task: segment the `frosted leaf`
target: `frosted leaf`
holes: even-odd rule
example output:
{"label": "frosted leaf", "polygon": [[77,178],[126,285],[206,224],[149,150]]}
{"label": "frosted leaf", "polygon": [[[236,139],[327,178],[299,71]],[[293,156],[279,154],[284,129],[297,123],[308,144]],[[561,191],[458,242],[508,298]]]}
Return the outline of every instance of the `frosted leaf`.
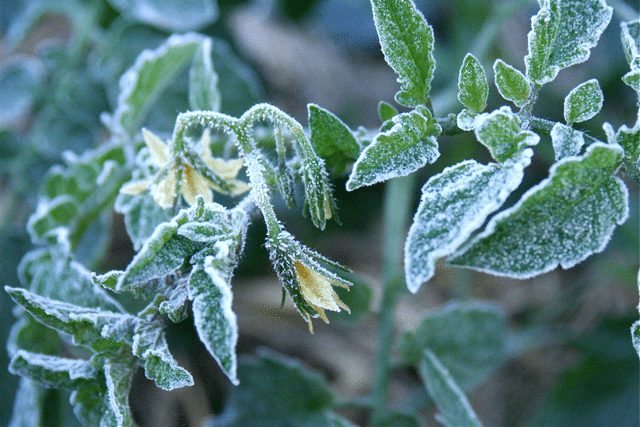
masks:
{"label": "frosted leaf", "polygon": [[519,107],[523,107],[529,99],[531,92],[531,84],[525,75],[515,68],[500,59],[495,61],[493,68],[495,84],[501,96],[505,99],[512,102]]}
{"label": "frosted leaf", "polygon": [[640,65],[639,67],[631,71],[624,75],[622,79],[624,83],[630,87],[634,90],[640,95]]}
{"label": "frosted leaf", "polygon": [[640,68],[640,19],[633,21],[621,23],[621,36],[624,53],[627,60],[632,70]]}
{"label": "frosted leaf", "polygon": [[381,47],[386,61],[397,74],[397,80],[401,87],[395,98],[399,104],[410,107],[427,104],[436,63],[433,53],[434,43],[433,29],[418,10],[412,0],[371,0],[373,11],[373,16]]}
{"label": "frosted leaf", "polygon": [[106,386],[106,394],[105,399],[106,407],[100,425],[123,427],[134,427],[135,423],[131,413],[128,399],[130,391],[133,374],[133,368],[130,364],[117,362],[113,360],[106,360],[103,367]]}
{"label": "frosted leaf", "polygon": [[189,105],[192,110],[199,110],[220,111],[221,101],[221,96],[218,87],[218,76],[212,62],[212,40],[206,37],[202,42],[195,55],[189,73]]}
{"label": "frosted leaf", "polygon": [[33,250],[27,253],[20,262],[18,269],[18,276],[24,287],[35,293],[52,299],[65,301],[77,305],[102,308],[115,312],[124,312],[122,306],[110,296],[100,287],[93,282],[91,274],[83,265],[74,260],[70,254],[63,247],[57,246]]}
{"label": "frosted leaf", "polygon": [[519,117],[511,112],[508,107],[504,107],[489,114],[484,114],[478,117],[475,124],[475,134],[478,141],[488,149],[494,159],[499,162],[503,163],[528,146],[536,145],[539,141],[539,136],[530,131],[522,130],[522,123]]}
{"label": "frosted leaf", "polygon": [[360,151],[360,147],[349,127],[336,116],[327,110],[315,104],[308,104],[308,116],[310,132],[310,139],[317,154],[325,160],[328,166],[334,170],[336,174],[340,174],[344,172],[348,164],[356,160]]}
{"label": "frosted leaf", "polygon": [[133,244],[134,250],[139,251],[146,240],[151,236],[158,225],[171,219],[172,212],[171,209],[163,209],[155,202],[149,193],[145,193],[133,196],[121,192],[116,199],[115,210],[124,216],[125,227],[130,238]]}
{"label": "frosted leaf", "polygon": [[413,111],[396,116],[392,119],[394,124],[392,128],[377,135],[372,142],[361,153],[354,165],[352,172],[346,185],[347,191],[352,191],[363,186],[368,186],[393,178],[407,175],[429,163],[433,163],[439,156],[436,138],[441,132],[441,128],[432,116],[430,111],[423,107],[419,107]]}
{"label": "frosted leaf", "polygon": [[136,324],[132,341],[132,353],[144,361],[145,376],[149,379],[154,381],[157,386],[164,390],[169,390],[194,385],[193,379],[189,372],[179,366],[169,351],[164,332],[162,323],[158,322],[148,322],[140,320]]}
{"label": "frosted leaf", "polygon": [[475,112],[481,112],[486,108],[488,96],[489,88],[484,69],[476,57],[469,52],[465,57],[459,71],[458,84],[458,100],[468,109]]}
{"label": "frosted leaf", "polygon": [[218,5],[216,0],[183,0],[179,2],[175,2],[171,0],[107,0],[113,7],[125,16],[129,18],[163,30],[178,32],[182,32],[192,30],[198,30],[215,21],[218,16]]}
{"label": "frosted leaf", "polygon": [[638,122],[632,129],[625,125],[621,126],[613,136],[613,141],[609,141],[618,144],[624,149],[624,157],[623,168],[626,174],[633,178],[636,182],[640,183],[640,122]]}
{"label": "frosted leaf", "polygon": [[82,384],[70,393],[70,403],[73,407],[73,411],[75,415],[81,423],[83,425],[97,426],[107,419],[106,384],[102,384],[96,381],[92,383]]}
{"label": "frosted leaf", "polygon": [[495,216],[483,232],[450,258],[451,263],[496,275],[518,278],[528,278],[553,270],[559,265],[567,269],[582,261],[592,254],[601,252],[608,242],[616,226],[623,223],[628,215],[628,195],[625,185],[614,174],[619,168],[623,155],[621,147],[600,143],[590,145],[583,156],[565,158],[551,168],[549,177],[525,193],[515,206]]}
{"label": "frosted leaf", "polygon": [[122,76],[119,83],[120,89],[116,109],[109,121],[113,132],[118,135],[124,135],[130,138],[138,131],[152,105],[161,93],[187,64],[192,58],[203,40],[202,36],[191,33],[183,35],[172,35],[164,43],[154,50],[144,50],[137,58],[133,66],[126,71]]}
{"label": "frosted leaf", "polygon": [[391,119],[395,116],[399,114],[398,110],[392,105],[384,101],[380,101],[378,105],[378,115],[381,121],[381,122],[385,122]]}
{"label": "frosted leaf", "polygon": [[561,123],[556,123],[553,127],[550,133],[556,161],[560,160],[566,157],[575,156],[580,154],[581,150],[585,143],[583,133]]}
{"label": "frosted leaf", "polygon": [[42,354],[34,353],[23,350],[19,350],[12,358],[9,367],[10,372],[36,382],[47,388],[54,388],[71,389],[82,383],[90,382],[96,379],[97,373],[95,369],[89,361],[80,359],[72,359]]}
{"label": "frosted leaf", "polygon": [[612,15],[612,8],[607,5],[605,0],[540,0],[540,11],[531,19],[532,29],[528,35],[528,54],[525,58],[526,74],[533,83],[540,85],[553,81],[556,77],[559,71],[570,66],[584,62],[589,58],[591,49],[595,47],[602,33],[608,25]]}
{"label": "frosted leaf", "polygon": [[466,396],[449,373],[444,365],[440,361],[431,351],[427,350],[420,365],[420,375],[430,395],[433,399],[440,413],[435,417],[447,427],[481,427],[482,425],[470,404]]}
{"label": "frosted leaf", "polygon": [[527,149],[514,159],[501,164],[482,165],[472,160],[465,161],[446,169],[441,173],[429,179],[422,189],[422,196],[405,244],[405,274],[407,286],[411,292],[417,292],[421,285],[429,280],[435,272],[435,264],[438,259],[451,254],[477,229],[482,225],[488,216],[502,205],[510,194],[519,186],[523,177],[523,170],[530,162],[532,151]]}
{"label": "frosted leaf", "polygon": [[419,364],[426,349],[433,352],[447,369],[456,382],[464,389],[471,389],[486,379],[502,362],[506,355],[506,342],[507,330],[505,314],[498,305],[474,301],[461,303],[454,302],[435,310],[427,312],[414,332],[406,332],[402,338],[400,348],[403,359],[413,365]]}
{"label": "frosted leaf", "polygon": [[22,120],[26,119],[26,115],[30,112],[37,94],[36,92],[44,77],[44,68],[38,60],[25,57],[18,56],[9,61],[5,62],[0,69],[0,129],[7,128],[11,125],[17,124]]}
{"label": "frosted leaf", "polygon": [[569,125],[589,120],[593,117],[601,110],[603,103],[603,95],[598,82],[595,78],[579,85],[570,92],[566,97],[564,101],[564,114],[565,120]]}
{"label": "frosted leaf", "polygon": [[[223,413],[216,417],[215,424],[221,427],[244,426],[333,426],[335,413],[330,412],[334,399],[326,382],[320,374],[304,366],[298,361],[265,349],[259,349],[256,356],[242,357],[239,362],[238,373],[242,385],[231,389]],[[274,392],[274,385],[277,385],[277,392]]]}
{"label": "frosted leaf", "polygon": [[635,321],[637,322],[634,322],[631,328],[632,342],[635,349],[639,356],[640,358],[640,321]]}
{"label": "frosted leaf", "polygon": [[13,409],[10,422],[8,427],[27,427],[43,425],[43,411],[46,389],[39,386],[34,382],[23,377],[19,383],[15,396],[13,404]]}
{"label": "frosted leaf", "polygon": [[463,109],[456,117],[456,123],[459,128],[465,131],[471,131],[475,129],[476,123],[476,119],[479,115],[467,109]]}

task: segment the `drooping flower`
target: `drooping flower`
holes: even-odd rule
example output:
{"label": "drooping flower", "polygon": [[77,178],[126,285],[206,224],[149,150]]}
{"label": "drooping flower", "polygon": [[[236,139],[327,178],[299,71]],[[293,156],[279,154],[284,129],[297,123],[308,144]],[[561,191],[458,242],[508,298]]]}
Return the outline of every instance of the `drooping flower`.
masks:
{"label": "drooping flower", "polygon": [[329,323],[326,310],[339,312],[343,310],[350,312],[349,308],[339,297],[333,287],[340,287],[348,289],[352,284],[326,267],[330,266],[346,270],[341,266],[299,243],[287,231],[281,231],[277,236],[269,237],[267,245],[274,268],[280,280],[292,299],[297,309],[308,324],[310,332],[314,333],[311,318],[320,317],[325,323]]}
{"label": "drooping flower", "polygon": [[[193,167],[185,162],[179,162],[171,158],[171,153],[168,144],[162,141],[160,137],[144,128],[142,132],[145,143],[149,151],[153,165],[161,170],[153,177],[129,182],[122,187],[120,193],[135,195],[149,190],[155,202],[163,208],[169,208],[174,205],[178,190],[189,205],[193,205],[198,195],[202,196],[205,202],[213,202],[212,189],[222,192],[220,188],[210,181]],[[212,157],[210,150],[210,136],[207,128],[203,134],[201,142],[203,147],[202,160],[215,174],[230,182],[231,190],[231,195],[239,195],[250,189],[248,184],[235,178],[242,167],[242,159],[226,160]]]}

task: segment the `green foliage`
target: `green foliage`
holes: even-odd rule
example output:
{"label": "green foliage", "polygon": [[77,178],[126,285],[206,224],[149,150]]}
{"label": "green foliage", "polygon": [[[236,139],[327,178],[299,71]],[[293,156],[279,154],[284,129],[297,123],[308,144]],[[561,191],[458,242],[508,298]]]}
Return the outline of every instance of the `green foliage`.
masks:
{"label": "green foliage", "polygon": [[516,115],[511,113],[509,107],[504,107],[489,114],[478,117],[475,123],[475,134],[478,141],[488,149],[494,159],[499,162],[503,163],[511,159],[527,147],[536,145],[539,140],[539,136],[530,131],[522,129],[522,123],[520,118]]}
{"label": "green foliage", "polygon": [[601,110],[603,102],[603,95],[597,80],[593,79],[579,85],[570,92],[565,99],[564,106],[564,113],[565,121],[570,125],[588,120],[595,116]]}
{"label": "green foliage", "polygon": [[486,108],[488,96],[489,88],[484,69],[476,57],[471,54],[466,54],[459,72],[458,83],[458,99],[465,107],[474,112],[482,112]]}
{"label": "green foliage", "polygon": [[308,104],[308,115],[310,134],[310,139],[316,152],[327,162],[327,166],[334,170],[335,174],[342,174],[345,170],[348,164],[353,162],[358,156],[360,152],[360,146],[349,127],[333,114],[327,110],[314,104]]}
{"label": "green foliage", "polygon": [[515,68],[499,59],[493,65],[495,84],[501,96],[505,99],[512,102],[519,107],[523,107],[529,99],[531,92],[531,84],[525,75]]}
{"label": "green foliage", "polygon": [[399,104],[409,107],[415,107],[426,104],[430,91],[436,64],[433,54],[434,44],[434,37],[432,28],[416,8],[412,0],[372,0],[373,16],[380,42],[381,48],[387,62],[397,74],[401,89],[396,95],[396,100]]}
{"label": "green foliage", "polygon": [[561,123],[556,123],[553,127],[550,134],[555,155],[556,162],[566,157],[578,155],[585,143],[583,133]]}

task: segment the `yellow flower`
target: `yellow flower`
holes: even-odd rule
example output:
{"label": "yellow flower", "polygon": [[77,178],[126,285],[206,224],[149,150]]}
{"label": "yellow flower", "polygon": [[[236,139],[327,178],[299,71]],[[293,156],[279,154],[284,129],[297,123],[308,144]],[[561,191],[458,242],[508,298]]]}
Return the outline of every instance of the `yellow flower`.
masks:
{"label": "yellow flower", "polygon": [[[329,323],[325,310],[335,311],[338,312],[342,309],[350,313],[350,308],[339,298],[332,286],[337,286],[349,289],[347,285],[339,282],[316,271],[299,261],[294,261],[294,268],[301,294],[307,303],[317,312],[319,316],[325,323]],[[306,320],[308,324],[310,332],[313,333],[313,328],[310,317],[308,314]]]}
{"label": "yellow flower", "polygon": [[[142,130],[144,140],[149,150],[153,164],[162,169],[159,174],[160,180],[156,181],[150,178],[127,183],[121,188],[120,193],[135,195],[149,189],[154,200],[158,205],[164,208],[169,208],[173,206],[177,197],[176,190],[180,188],[183,198],[189,205],[193,205],[198,195],[202,196],[205,202],[212,202],[214,198],[210,189],[221,190],[188,164],[174,164],[171,159],[169,146],[156,135],[146,129]],[[219,176],[230,181],[233,190],[232,195],[242,194],[249,189],[249,185],[235,178],[242,166],[242,159],[225,160],[212,157],[209,148],[210,138],[208,128],[203,134],[202,140],[203,148],[203,162]]]}

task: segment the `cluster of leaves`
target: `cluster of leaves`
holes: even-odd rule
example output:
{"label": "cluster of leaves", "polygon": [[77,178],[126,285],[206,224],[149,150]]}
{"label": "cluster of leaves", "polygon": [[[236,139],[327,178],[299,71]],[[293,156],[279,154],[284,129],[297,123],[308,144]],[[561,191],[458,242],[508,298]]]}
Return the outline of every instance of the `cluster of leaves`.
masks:
{"label": "cluster of leaves", "polygon": [[[236,359],[238,328],[232,305],[231,279],[242,253],[246,231],[256,211],[263,216],[267,229],[266,244],[276,275],[311,329],[311,318],[328,319],[325,311],[349,310],[333,288],[350,286],[342,267],[298,242],[276,217],[271,193],[279,193],[290,209],[296,205],[295,185],[302,187],[305,213],[320,230],[337,214],[327,172],[349,174],[345,189],[350,191],[413,173],[439,159],[439,135],[471,132],[494,160],[486,165],[471,159],[445,168],[423,185],[421,199],[405,244],[406,287],[414,293],[434,275],[437,260],[497,275],[526,279],[560,267],[569,268],[604,249],[613,232],[628,216],[628,194],[618,170],[637,180],[640,175],[640,113],[634,128],[605,126],[608,142],[603,142],[574,127],[599,113],[604,99],[597,80],[589,80],[570,91],[565,100],[563,124],[531,115],[541,87],[553,81],[562,69],[586,61],[613,14],[604,0],[544,0],[532,21],[524,73],[498,58],[493,67],[495,84],[502,97],[521,109],[515,112],[507,105],[485,113],[490,86],[481,62],[471,54],[465,57],[459,71],[458,98],[464,110],[440,119],[431,108],[430,90],[436,67],[433,30],[411,0],[372,0],[373,16],[385,59],[396,73],[401,88],[394,99],[406,112],[382,101],[378,110],[382,124],[377,131],[353,130],[331,112],[310,103],[308,136],[301,124],[270,104],[238,109],[232,104],[238,90],[254,93],[253,82],[221,43],[195,33],[171,36],[156,49],[143,51],[121,77],[112,114],[102,116],[111,136],[106,143],[79,156],[66,155],[66,166],[51,169],[28,227],[33,243],[42,247],[26,254],[20,269],[21,288],[5,288],[20,308],[9,345],[11,371],[43,386],[68,390],[75,415],[86,425],[133,425],[128,399],[134,371],[141,365],[147,378],[166,390],[192,385],[194,379],[170,354],[165,336],[166,323],[185,321],[191,311],[199,338],[233,384],[245,383],[232,391],[218,425],[244,425],[271,419],[274,425],[350,425],[334,411],[337,403],[322,379],[297,363],[265,350],[254,358]],[[405,334],[400,345],[402,362],[416,368],[445,426],[481,425],[464,393],[485,379],[505,357],[506,320],[498,307],[474,302],[450,305],[427,314],[418,328]],[[108,217],[113,206],[122,215],[137,253],[124,270],[93,275],[78,259],[84,245],[95,246],[95,231],[108,235]],[[175,31],[204,25],[216,16],[213,2],[189,1],[185,18],[176,21],[168,3],[113,1],[111,5],[129,17]],[[556,158],[547,178],[526,191],[514,205],[494,215],[520,186],[541,134],[550,135]],[[158,160],[162,139],[145,132],[143,147],[139,130],[145,124],[163,136],[169,129],[162,113],[149,118],[153,105],[169,109],[167,91],[177,91],[181,72],[189,66],[189,86],[181,95],[191,111],[178,115],[166,148],[167,159]],[[640,71],[639,20],[622,24],[623,45],[631,70],[622,80],[638,92]],[[251,192],[231,208],[211,201],[211,190],[234,197],[236,180],[216,166],[242,159]],[[43,390],[24,379],[15,408],[14,423],[37,423]],[[143,302],[142,310],[127,310],[106,291],[130,294]],[[414,415],[388,412],[381,422],[419,424]],[[127,180],[129,188],[143,181],[150,193],[121,191]],[[121,24],[113,37],[139,33]],[[640,353],[640,322],[633,327],[634,342]],[[122,61],[103,68],[119,74]],[[171,202],[169,208],[158,203],[158,194]],[[101,257],[96,254],[81,260],[87,265]],[[21,114],[33,107],[31,101],[23,103]],[[33,69],[23,79],[35,81]]]}

